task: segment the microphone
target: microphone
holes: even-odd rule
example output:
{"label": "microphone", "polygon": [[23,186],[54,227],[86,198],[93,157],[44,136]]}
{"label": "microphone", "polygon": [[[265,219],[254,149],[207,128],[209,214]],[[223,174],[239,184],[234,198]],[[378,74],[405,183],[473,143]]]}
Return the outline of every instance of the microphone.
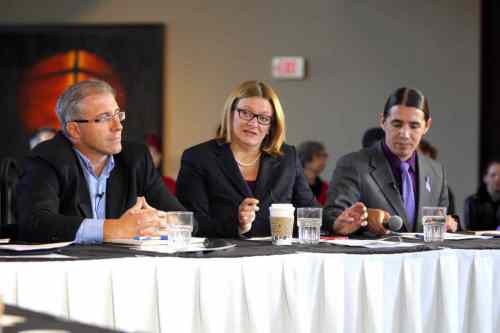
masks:
{"label": "microphone", "polygon": [[101,192],[103,193],[98,193],[96,194],[97,198],[102,199],[103,195],[104,197],[105,192]]}
{"label": "microphone", "polygon": [[394,215],[392,216],[390,216],[388,220],[383,221],[383,224],[385,228],[390,230],[391,231],[396,232],[400,231],[403,225],[403,220],[400,216]]}
{"label": "microphone", "polygon": [[388,212],[380,209],[371,208],[367,208],[368,220],[372,221],[376,221],[380,223],[387,229],[391,231],[396,232],[401,229],[403,225],[403,221],[401,217],[396,215],[391,216]]}

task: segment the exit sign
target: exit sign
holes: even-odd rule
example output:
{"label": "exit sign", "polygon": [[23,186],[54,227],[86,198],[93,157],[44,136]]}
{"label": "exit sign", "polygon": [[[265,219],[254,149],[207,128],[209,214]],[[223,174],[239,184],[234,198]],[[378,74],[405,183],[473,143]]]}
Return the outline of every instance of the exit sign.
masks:
{"label": "exit sign", "polygon": [[305,78],[305,61],[304,57],[272,57],[272,77],[276,79],[296,79],[300,80]]}

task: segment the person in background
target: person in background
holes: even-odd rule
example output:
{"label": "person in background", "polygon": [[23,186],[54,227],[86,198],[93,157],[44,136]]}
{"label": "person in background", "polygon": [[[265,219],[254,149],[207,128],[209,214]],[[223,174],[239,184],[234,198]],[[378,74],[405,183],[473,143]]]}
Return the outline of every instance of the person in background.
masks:
{"label": "person in background", "polygon": [[[361,231],[366,227],[369,232],[381,236],[388,232],[380,222],[391,215],[399,215],[404,223],[401,231],[412,232],[422,232],[423,228],[421,221],[421,206],[448,206],[448,195],[445,171],[441,165],[418,152],[418,144],[431,127],[432,121],[426,97],[418,90],[404,87],[396,90],[389,96],[380,117],[380,125],[385,133],[385,139],[368,148],[344,156],[337,162],[330,185],[324,210],[324,228],[328,231],[338,234],[346,235]],[[447,216],[446,225],[448,231],[457,231],[457,222],[453,217]],[[369,209],[378,211],[377,218],[371,218]]]}
{"label": "person in background", "polygon": [[298,155],[303,167],[306,178],[310,187],[318,202],[322,205],[324,205],[328,188],[328,183],[324,181],[320,178],[321,173],[325,170],[328,154],[323,143],[314,141],[307,141],[300,144],[297,149]]}
{"label": "person in background", "polygon": [[362,139],[362,148],[368,148],[373,146],[380,141],[383,141],[385,137],[385,133],[383,129],[379,127],[374,127],[367,129],[364,133]]}
{"label": "person in background", "polygon": [[483,181],[476,193],[465,199],[463,226],[464,230],[489,230],[500,229],[500,159],[489,161],[482,180]]}
{"label": "person in background", "polygon": [[[433,160],[437,160],[438,155],[438,151],[436,147],[431,144],[428,140],[424,139],[422,139],[419,145],[419,150],[420,152]],[[454,194],[449,185],[448,186],[448,194],[449,204],[447,210],[448,214],[453,216],[457,221],[459,221],[459,217],[456,213],[455,206],[455,198]]]}
{"label": "person in background", "polygon": [[437,160],[438,155],[438,151],[436,147],[431,144],[428,140],[424,139],[422,139],[419,145],[419,150],[420,152],[433,160]]}
{"label": "person in background", "polygon": [[34,132],[29,141],[30,149],[33,149],[35,146],[44,141],[52,139],[57,133],[57,130],[52,128],[44,128],[46,127],[38,129]]}
{"label": "person in background", "polygon": [[177,211],[185,209],[166,189],[153,163],[145,145],[122,142],[122,123],[125,119],[125,112],[119,108],[115,98],[115,90],[107,83],[100,80],[85,80],[68,87],[57,100],[56,111],[62,130],[51,140],[41,143],[35,147],[25,161],[22,174],[17,184],[17,221],[19,225],[19,240],[34,242],[54,242],[73,241],[77,243],[101,243],[106,240],[156,235],[163,220],[163,211]]}
{"label": "person in background", "polygon": [[269,85],[259,81],[247,81],[242,83],[231,92],[225,102],[219,131],[216,138],[187,149],[183,154],[181,160],[181,167],[177,181],[177,196],[187,209],[191,210],[199,223],[200,236],[229,238],[263,236],[270,236],[269,206],[274,203],[291,203],[297,207],[319,206],[305,178],[295,147],[285,144],[285,118],[283,109],[277,95]]}
{"label": "person in background", "polygon": [[[155,167],[161,173],[160,167],[162,160],[162,149],[161,142],[158,136],[154,134],[148,134],[146,137],[146,144],[151,155]],[[170,177],[166,176],[162,176],[163,182],[174,196],[176,192],[176,183],[174,179]]]}

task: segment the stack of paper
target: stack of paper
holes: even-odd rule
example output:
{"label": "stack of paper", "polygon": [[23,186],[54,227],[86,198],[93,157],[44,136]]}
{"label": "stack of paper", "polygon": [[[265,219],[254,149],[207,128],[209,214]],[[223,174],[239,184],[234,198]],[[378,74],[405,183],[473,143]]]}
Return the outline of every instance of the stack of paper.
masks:
{"label": "stack of paper", "polygon": [[[454,233],[445,233],[444,235],[444,239],[447,240],[459,240],[480,239],[488,239],[492,237],[490,236],[483,236],[466,234]],[[398,236],[403,238],[423,240],[424,238],[424,234],[422,233],[399,233]]]}
{"label": "stack of paper", "polygon": [[162,253],[173,254],[171,253],[188,252],[212,251],[228,249],[236,246],[236,245],[223,240],[209,240],[205,238],[196,237],[192,237],[189,246],[184,248],[176,248],[168,245],[168,240],[156,237],[149,237],[151,238],[129,239],[117,239],[106,242],[115,245],[123,245],[128,246],[132,249],[142,251]]}
{"label": "stack of paper", "polygon": [[359,247],[369,248],[373,249],[384,248],[404,248],[420,246],[421,244],[416,243],[412,243],[394,242],[382,240],[369,240],[347,239],[341,239],[337,240],[325,240],[324,242],[332,244],[344,246]]}
{"label": "stack of paper", "polygon": [[474,234],[480,236],[485,236],[500,237],[500,230],[485,230],[483,231],[475,231]]}
{"label": "stack of paper", "polygon": [[[168,245],[168,239],[160,237],[142,237],[138,238],[116,239],[106,241],[106,243],[122,245],[145,246],[149,246]],[[191,237],[191,244],[202,244],[206,238],[198,237]]]}
{"label": "stack of paper", "polygon": [[68,246],[74,242],[60,242],[58,243],[52,243],[32,245],[26,244],[10,244],[0,245],[0,250],[4,250],[20,252],[33,251],[51,250],[60,248]]}

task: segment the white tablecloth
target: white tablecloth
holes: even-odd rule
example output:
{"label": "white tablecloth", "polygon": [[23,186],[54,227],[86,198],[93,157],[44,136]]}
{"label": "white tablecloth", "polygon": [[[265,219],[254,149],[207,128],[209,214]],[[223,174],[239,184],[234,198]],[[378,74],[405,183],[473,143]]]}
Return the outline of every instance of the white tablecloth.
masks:
{"label": "white tablecloth", "polygon": [[500,251],[443,250],[439,251],[385,255],[356,255],[303,253],[299,254],[221,259],[151,258],[144,257],[136,258],[59,262],[0,262],[0,292],[7,303],[87,323],[128,331],[163,332],[256,332],[260,333],[299,332],[500,332]]}

